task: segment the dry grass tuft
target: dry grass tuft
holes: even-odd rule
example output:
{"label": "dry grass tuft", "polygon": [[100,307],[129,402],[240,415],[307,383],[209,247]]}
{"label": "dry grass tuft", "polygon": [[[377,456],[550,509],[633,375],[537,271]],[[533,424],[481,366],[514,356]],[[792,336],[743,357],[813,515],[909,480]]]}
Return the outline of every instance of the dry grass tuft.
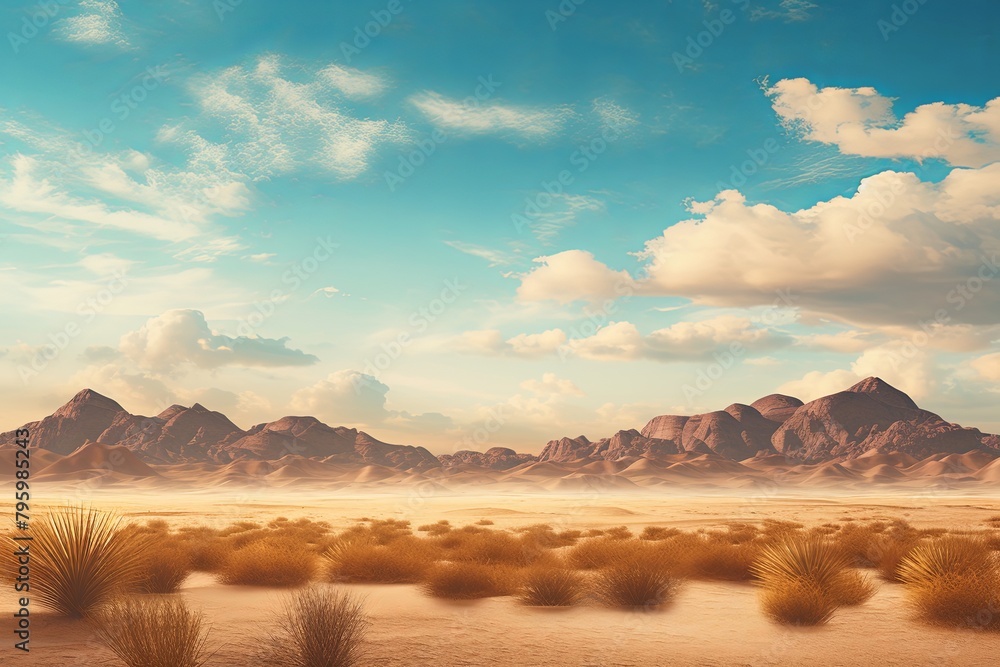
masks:
{"label": "dry grass tuft", "polygon": [[309,587],[293,594],[286,600],[283,613],[279,618],[278,631],[270,636],[269,646],[265,650],[261,664],[285,667],[354,667],[362,663],[366,633],[370,625],[361,602],[353,596],[330,587]]}
{"label": "dry grass tuft", "polygon": [[206,663],[205,645],[209,629],[203,627],[203,614],[189,610],[181,600],[140,596],[119,599],[103,608],[96,616],[96,630],[98,635],[115,655],[129,667],[198,667]]}
{"label": "dry grass tuft", "polygon": [[783,585],[765,588],[761,595],[761,604],[766,614],[775,621],[785,624],[808,626],[824,624],[831,618],[837,607],[837,603],[813,581],[801,579],[787,581]]}
{"label": "dry grass tuft", "polygon": [[191,557],[186,548],[175,542],[153,542],[146,551],[142,564],[136,588],[143,593],[154,594],[164,594],[175,593],[193,570]]}
{"label": "dry grass tuft", "polygon": [[616,607],[653,609],[663,605],[671,599],[678,586],[678,580],[671,574],[669,564],[662,554],[650,549],[641,549],[628,553],[624,553],[616,557],[598,572],[594,581],[594,588],[598,598],[608,606]]}
{"label": "dry grass tuft", "polygon": [[[144,540],[135,539],[134,533],[122,527],[120,518],[109,513],[77,507],[57,510],[38,520],[32,526],[33,541],[31,545],[31,592],[40,605],[67,616],[80,617],[91,615],[122,592],[134,587],[139,576],[147,544]],[[18,566],[14,558],[4,558],[9,570]],[[6,578],[12,579],[11,572],[5,572]],[[18,547],[11,542],[10,551]]]}
{"label": "dry grass tuft", "polygon": [[229,585],[273,586],[280,587],[298,586],[309,582],[315,574],[316,566],[316,555],[303,545],[287,539],[266,538],[252,542],[230,554],[219,573],[219,582]]}
{"label": "dry grass tuft", "polygon": [[327,562],[327,576],[330,581],[338,581],[364,583],[416,583],[422,580],[427,571],[436,560],[436,552],[427,542],[411,536],[398,539],[388,545],[380,545],[365,541],[336,542],[324,555]]}
{"label": "dry grass tuft", "polygon": [[425,592],[434,597],[459,600],[506,596],[515,593],[518,587],[519,579],[516,569],[509,567],[493,567],[477,563],[466,562],[442,564],[437,565],[428,572],[424,585]]}
{"label": "dry grass tuft", "polygon": [[524,576],[523,584],[518,594],[518,599],[526,605],[555,607],[576,605],[583,598],[585,589],[583,577],[578,573],[573,571],[559,568],[542,566],[530,569]]}
{"label": "dry grass tuft", "polygon": [[948,536],[916,547],[902,561],[898,569],[898,577],[905,585],[911,603],[925,620],[939,624],[997,630],[1000,626],[1000,565],[985,543],[979,538]]}
{"label": "dry grass tuft", "polygon": [[856,606],[862,604],[871,598],[876,591],[876,585],[865,575],[854,570],[845,570],[833,580],[829,588],[830,597],[839,606]]}

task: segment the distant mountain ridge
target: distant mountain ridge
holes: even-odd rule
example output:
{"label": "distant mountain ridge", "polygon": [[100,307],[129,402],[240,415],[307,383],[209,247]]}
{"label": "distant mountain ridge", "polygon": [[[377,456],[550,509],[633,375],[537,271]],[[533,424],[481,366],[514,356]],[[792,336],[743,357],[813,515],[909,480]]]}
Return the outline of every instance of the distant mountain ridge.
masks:
{"label": "distant mountain ridge", "polygon": [[[870,377],[841,392],[808,402],[776,393],[747,404],[733,404],[722,410],[688,416],[664,415],[653,417],[641,430],[627,429],[593,442],[583,435],[549,441],[538,456],[498,446],[484,452],[464,451],[436,456],[423,447],[385,443],[355,428],[332,427],[311,416],[288,416],[242,430],[224,415],[196,403],[189,407],[175,405],[152,417],[131,414],[115,401],[86,388],[49,416],[23,426],[31,430],[32,446],[82,460],[95,455],[89,444],[117,448],[117,458],[129,458],[131,468],[146,473],[146,464],[205,463],[226,464],[239,461],[276,461],[289,456],[335,463],[382,466],[407,471],[469,467],[503,471],[538,462],[618,462],[629,465],[640,459],[656,462],[676,459],[678,455],[705,455],[733,461],[781,458],[791,464],[849,460],[867,455],[897,453],[919,460],[930,456],[976,452],[1000,456],[1000,437],[955,424],[919,407],[909,396],[879,378]],[[0,448],[14,447],[15,431],[0,434]]]}

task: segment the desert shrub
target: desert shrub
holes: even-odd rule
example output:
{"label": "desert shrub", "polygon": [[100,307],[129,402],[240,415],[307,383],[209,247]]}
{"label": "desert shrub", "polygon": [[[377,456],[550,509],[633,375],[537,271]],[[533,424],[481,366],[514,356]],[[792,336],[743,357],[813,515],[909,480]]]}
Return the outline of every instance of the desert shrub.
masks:
{"label": "desert shrub", "polygon": [[754,543],[741,543],[729,544],[710,541],[705,541],[699,548],[693,551],[689,558],[687,568],[688,576],[702,579],[728,581],[747,581],[753,577],[752,567],[760,552],[760,546]]}
{"label": "desert shrub", "polygon": [[870,597],[865,580],[852,579],[847,567],[851,559],[841,546],[819,538],[793,537],[775,545],[764,546],[752,570],[762,585],[761,604],[766,614],[778,622],[796,625],[813,625],[827,622],[838,606],[849,603],[856,604]]}
{"label": "desert shrub", "polygon": [[625,540],[629,539],[633,536],[631,531],[625,526],[619,526],[610,528],[604,530],[604,536],[610,539],[614,539]]}
{"label": "desert shrub", "polygon": [[608,565],[617,559],[643,545],[638,545],[630,541],[611,539],[603,536],[585,539],[574,546],[568,551],[567,558],[570,565],[577,568],[587,570],[599,569]]}
{"label": "desert shrub", "polygon": [[909,536],[902,536],[882,535],[875,545],[873,554],[876,567],[881,577],[887,581],[894,582],[899,582],[899,566],[904,558],[916,547],[919,542],[917,538]]}
{"label": "desert shrub", "polygon": [[640,535],[640,539],[650,541],[664,540],[678,535],[682,532],[674,528],[668,528],[657,526],[645,526]]}
{"label": "desert shrub", "polygon": [[416,583],[422,580],[423,576],[435,561],[435,550],[424,541],[414,537],[404,537],[386,545],[380,545],[365,541],[338,542],[323,554],[327,561],[327,575],[330,581],[340,581],[366,583]]}
{"label": "desert shrub", "polygon": [[[148,542],[122,526],[120,518],[112,514],[78,507],[56,510],[32,524],[31,563],[31,592],[40,605],[67,616],[81,617],[90,615],[124,591],[134,587],[137,582]],[[5,578],[12,580],[16,574],[17,560],[4,557]],[[11,539],[7,545],[12,553],[18,546]]]}
{"label": "desert shrub", "polygon": [[205,646],[208,630],[204,626],[202,613],[191,611],[181,600],[142,596],[126,598],[119,598],[96,614],[96,632],[112,652],[129,667],[198,667],[206,662]]}
{"label": "desert shrub", "polygon": [[361,664],[364,655],[365,639],[370,624],[361,602],[353,596],[330,587],[309,587],[293,594],[285,601],[283,612],[278,618],[276,631],[271,635],[260,664],[273,665],[277,667],[354,667]]}
{"label": "desert shrub", "polygon": [[529,569],[524,575],[522,584],[517,597],[522,603],[533,606],[569,606],[577,604],[584,597],[585,581],[579,573],[562,568],[542,566]]}
{"label": "desert shrub", "polygon": [[995,557],[981,539],[953,536],[948,536],[916,546],[901,562],[898,571],[899,578],[906,587],[909,600],[921,617],[931,622],[949,625],[1000,629],[1000,568]]}
{"label": "desert shrub", "polygon": [[857,571],[848,569],[841,572],[831,583],[828,589],[831,599],[839,606],[854,606],[862,604],[872,597],[877,589],[875,585],[867,576]]}
{"label": "desert shrub", "polygon": [[443,520],[433,524],[428,524],[417,527],[417,530],[421,532],[425,532],[432,536],[439,536],[450,532],[452,528],[449,521]]}
{"label": "desert shrub", "polygon": [[145,552],[136,584],[138,590],[145,593],[154,594],[167,594],[176,592],[187,578],[193,569],[191,557],[185,546],[175,541],[167,540],[159,540],[151,543]]}
{"label": "desert shrub", "polygon": [[448,550],[448,560],[494,565],[524,566],[532,563],[539,555],[539,550],[531,543],[509,533],[501,531],[489,530],[475,533],[467,533]]}
{"label": "desert shrub", "polygon": [[234,585],[272,586],[285,587],[305,584],[312,579],[316,568],[316,555],[303,545],[286,539],[265,538],[251,543],[230,553],[219,573],[219,579],[223,584]]}
{"label": "desert shrub", "polygon": [[791,579],[764,589],[761,595],[761,604],[766,615],[779,623],[797,625],[817,625],[825,623],[831,618],[837,607],[836,602],[813,581],[806,579]]}
{"label": "desert shrub", "polygon": [[607,606],[630,608],[656,608],[666,603],[671,599],[677,588],[678,581],[670,572],[668,564],[662,555],[652,550],[644,549],[618,555],[612,561],[597,572],[594,581],[594,590],[598,598]]}
{"label": "desert shrub", "polygon": [[392,519],[379,520],[373,519],[365,519],[358,524],[341,533],[338,537],[345,540],[362,539],[370,541],[380,545],[388,544],[397,539],[412,535],[412,530],[409,521]]}
{"label": "desert shrub", "polygon": [[511,595],[516,591],[518,582],[516,570],[510,567],[489,566],[472,562],[439,564],[429,571],[425,579],[424,590],[431,596],[448,599],[473,599]]}
{"label": "desert shrub", "polygon": [[494,525],[494,521],[487,519],[484,518],[476,522],[476,525],[486,526],[490,526]]}

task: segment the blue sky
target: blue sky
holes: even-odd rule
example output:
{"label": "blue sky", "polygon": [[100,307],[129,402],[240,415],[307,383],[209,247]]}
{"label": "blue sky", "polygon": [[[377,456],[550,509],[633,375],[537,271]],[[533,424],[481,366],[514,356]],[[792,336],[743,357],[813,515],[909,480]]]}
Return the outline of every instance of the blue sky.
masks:
{"label": "blue sky", "polygon": [[1000,248],[1000,103],[994,77],[1000,62],[994,3],[854,2],[787,0],[631,3],[581,2],[263,2],[58,0],[0,7],[0,283],[0,365],[6,427],[50,411],[84,385],[111,395],[133,412],[156,413],[172,403],[202,402],[246,425],[302,412],[443,452],[500,445],[531,451],[561,434],[601,437],[667,412],[694,413],[780,391],[811,399],[877,373],[951,419],[998,430],[993,407],[1000,386],[999,291],[990,259]]}

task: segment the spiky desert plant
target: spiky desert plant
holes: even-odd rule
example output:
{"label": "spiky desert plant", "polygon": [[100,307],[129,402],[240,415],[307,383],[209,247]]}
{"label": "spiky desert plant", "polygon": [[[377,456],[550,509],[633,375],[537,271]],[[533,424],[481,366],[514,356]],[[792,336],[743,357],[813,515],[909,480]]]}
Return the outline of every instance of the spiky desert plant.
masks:
{"label": "spiky desert plant", "polygon": [[364,654],[366,634],[370,625],[362,601],[350,594],[329,586],[314,586],[296,592],[287,597],[277,621],[278,630],[270,635],[268,644],[263,651],[262,664],[284,667],[353,667],[360,664]]}
{"label": "spiky desert plant", "polygon": [[793,580],[810,580],[825,589],[829,587],[834,580],[849,564],[849,557],[834,545],[822,539],[814,538],[792,538],[773,545],[764,546],[752,568],[753,573],[765,587]]}
{"label": "spiky desert plant", "polygon": [[543,566],[530,569],[525,575],[522,586],[517,597],[524,604],[534,606],[559,607],[576,605],[584,596],[584,581],[580,574],[574,571],[555,567]]}
{"label": "spiky desert plant", "polygon": [[615,607],[652,609],[662,606],[672,598],[678,586],[678,580],[671,574],[670,563],[658,552],[648,548],[618,555],[608,564],[599,570],[594,580],[594,589],[597,596],[605,605]]}
{"label": "spiky desert plant", "polygon": [[860,572],[848,569],[836,576],[827,589],[832,600],[839,606],[856,606],[862,604],[871,598],[878,589],[872,580]]}
{"label": "spiky desert plant", "polygon": [[57,509],[32,524],[31,563],[31,583],[33,596],[41,605],[66,616],[81,617],[89,615],[111,601],[117,594],[134,586],[139,575],[147,543],[130,532],[123,530],[121,518],[111,513],[83,507]]}
{"label": "spiky desert plant", "polygon": [[840,604],[855,603],[865,595],[864,584],[850,578],[847,568],[851,558],[842,548],[819,537],[794,536],[779,543],[762,547],[761,554],[751,569],[762,585],[761,604],[766,614],[778,622],[796,625],[813,625],[826,623]]}
{"label": "spiky desert plant", "polygon": [[96,632],[114,654],[129,667],[199,667],[205,664],[208,658],[205,648],[209,629],[205,627],[203,613],[190,610],[180,599],[140,596],[117,599],[100,610],[96,615]]}
{"label": "spiky desert plant", "polygon": [[1000,629],[1000,567],[995,556],[981,539],[955,536],[947,536],[915,547],[901,562],[898,569],[898,577],[906,587],[910,602],[924,619],[936,623],[981,628]]}

